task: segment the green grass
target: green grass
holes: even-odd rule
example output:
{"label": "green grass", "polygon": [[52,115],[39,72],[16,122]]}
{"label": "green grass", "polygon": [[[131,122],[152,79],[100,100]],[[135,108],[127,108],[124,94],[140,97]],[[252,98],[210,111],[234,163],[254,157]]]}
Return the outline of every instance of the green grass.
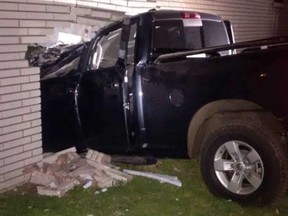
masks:
{"label": "green grass", "polygon": [[198,163],[196,161],[184,160],[160,160],[157,165],[149,166],[124,166],[126,168],[149,171],[165,174],[176,175],[181,180],[183,185],[181,188],[167,184],[162,184],[157,181],[139,177],[135,177],[133,181],[128,184],[108,189],[106,193],[95,194],[96,188],[90,188],[86,190],[79,188],[69,191],[63,198],[47,197],[37,195],[36,191],[27,186],[22,187],[15,191],[0,194],[0,216],[29,216],[44,216],[49,215],[58,216],[86,216],[90,214],[96,216],[102,215],[113,216],[121,216],[125,215],[138,216],[168,216],[172,215],[193,216],[203,215],[224,216],[251,215],[255,216],[288,215],[288,201],[287,196],[271,206],[263,207],[244,207],[228,200],[220,199],[213,196],[208,191],[200,176]]}

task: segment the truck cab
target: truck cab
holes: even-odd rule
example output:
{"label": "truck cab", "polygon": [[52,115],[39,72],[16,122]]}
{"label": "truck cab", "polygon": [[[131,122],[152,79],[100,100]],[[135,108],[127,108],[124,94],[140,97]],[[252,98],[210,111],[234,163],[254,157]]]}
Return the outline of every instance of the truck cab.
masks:
{"label": "truck cab", "polygon": [[[157,111],[157,116],[161,116],[161,112],[157,108],[151,109],[149,104],[154,94],[152,88],[144,86],[145,90],[143,92],[143,82],[142,69],[151,65],[162,54],[199,49],[213,46],[226,45],[232,43],[232,38],[229,38],[228,29],[220,17],[206,13],[170,11],[151,11],[134,17],[127,17],[100,30],[84,52],[80,61],[79,70],[83,76],[79,87],[79,118],[81,122],[83,140],[87,145],[106,152],[120,152],[138,149],[168,149],[174,145],[175,139],[171,139],[171,131],[159,127],[166,119],[162,119],[154,124],[150,123],[149,115]],[[168,103],[176,110],[181,96],[176,89],[170,96],[170,100],[176,100],[175,105]],[[185,137],[176,149],[172,149],[183,153],[186,148]],[[219,52],[220,55],[228,55],[229,51]],[[169,96],[163,95],[163,100],[169,100]],[[153,136],[159,131],[166,131],[160,134]],[[173,116],[170,116],[169,120],[173,121]],[[147,104],[142,102],[147,98]]]}

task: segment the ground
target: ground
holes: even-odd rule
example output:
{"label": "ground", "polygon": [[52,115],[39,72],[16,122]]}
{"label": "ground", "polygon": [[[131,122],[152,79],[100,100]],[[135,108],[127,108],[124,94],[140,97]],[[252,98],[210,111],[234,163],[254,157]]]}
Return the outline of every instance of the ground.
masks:
{"label": "ground", "polygon": [[47,197],[37,195],[36,190],[27,185],[6,193],[0,195],[0,215],[3,216],[29,216],[44,216],[49,215],[58,216],[103,216],[125,216],[123,215],[140,216],[163,216],[173,215],[194,216],[202,215],[225,216],[234,216],[243,215],[248,216],[252,215],[255,216],[288,215],[288,195],[271,206],[263,207],[255,207],[241,206],[228,200],[217,198],[210,194],[202,180],[200,175],[198,162],[193,160],[172,160],[160,160],[157,165],[149,166],[125,166],[125,168],[149,171],[177,176],[181,180],[183,184],[181,188],[167,184],[162,184],[156,181],[140,177],[137,177],[128,184],[110,188],[105,192],[95,193],[98,189],[94,187],[85,190],[80,187],[68,192],[63,198]]}

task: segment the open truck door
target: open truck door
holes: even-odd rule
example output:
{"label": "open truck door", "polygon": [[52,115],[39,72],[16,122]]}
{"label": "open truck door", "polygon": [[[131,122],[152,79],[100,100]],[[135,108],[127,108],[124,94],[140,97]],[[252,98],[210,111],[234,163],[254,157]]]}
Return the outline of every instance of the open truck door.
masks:
{"label": "open truck door", "polygon": [[127,132],[129,126],[130,111],[127,99],[129,100],[127,77],[128,70],[127,65],[130,28],[130,22],[124,21],[109,27],[103,32],[100,31],[96,39],[91,43],[88,58],[87,67],[84,67],[84,71],[80,86],[80,92],[79,111],[81,119],[82,128],[84,141],[88,147],[103,151],[115,152],[122,152],[129,149],[129,138]]}

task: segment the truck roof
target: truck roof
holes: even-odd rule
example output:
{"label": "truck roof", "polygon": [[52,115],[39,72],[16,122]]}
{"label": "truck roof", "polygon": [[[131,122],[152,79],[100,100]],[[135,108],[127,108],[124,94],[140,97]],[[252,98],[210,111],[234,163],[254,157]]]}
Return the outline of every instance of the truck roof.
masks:
{"label": "truck roof", "polygon": [[206,13],[194,11],[176,10],[151,10],[145,13],[151,13],[154,17],[156,19],[181,19],[183,18],[183,14],[190,15],[199,15],[201,19],[210,20],[220,21],[222,20],[221,17],[213,14]]}
{"label": "truck roof", "polygon": [[[156,20],[175,19],[186,19],[182,17],[188,15],[187,19],[192,18],[199,18],[203,20],[209,20],[218,21],[222,21],[222,18],[219,16],[207,13],[193,11],[177,10],[159,10],[153,9],[146,12],[131,16],[127,18],[131,19],[147,15],[151,15]],[[119,24],[123,22],[127,17],[125,17],[117,21],[111,23],[101,28],[99,31],[104,31],[104,32],[112,26],[115,26],[115,24]],[[191,14],[191,18],[190,16]]]}

